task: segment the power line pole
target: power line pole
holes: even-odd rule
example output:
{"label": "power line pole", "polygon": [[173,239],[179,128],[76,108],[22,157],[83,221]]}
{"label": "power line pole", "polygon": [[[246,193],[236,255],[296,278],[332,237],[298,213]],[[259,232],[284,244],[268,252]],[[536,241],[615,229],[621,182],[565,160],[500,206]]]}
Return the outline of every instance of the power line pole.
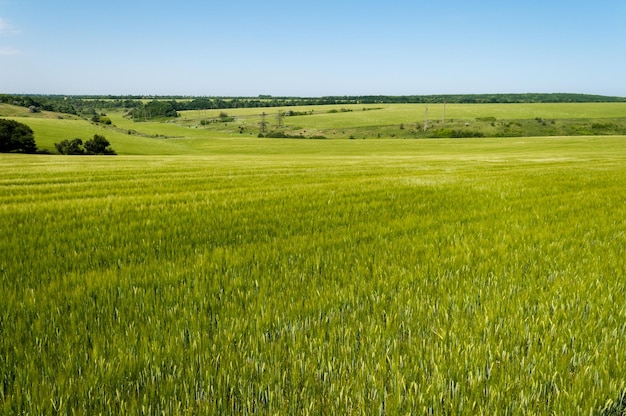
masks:
{"label": "power line pole", "polygon": [[279,108],[277,116],[277,128],[280,129],[283,127],[283,114],[281,110]]}
{"label": "power line pole", "polygon": [[264,111],[261,116],[260,129],[260,133],[263,134],[266,132],[267,125],[266,118],[266,114]]}
{"label": "power line pole", "polygon": [[445,120],[446,104],[446,100],[444,96],[443,107],[442,125],[443,124],[445,124]]}

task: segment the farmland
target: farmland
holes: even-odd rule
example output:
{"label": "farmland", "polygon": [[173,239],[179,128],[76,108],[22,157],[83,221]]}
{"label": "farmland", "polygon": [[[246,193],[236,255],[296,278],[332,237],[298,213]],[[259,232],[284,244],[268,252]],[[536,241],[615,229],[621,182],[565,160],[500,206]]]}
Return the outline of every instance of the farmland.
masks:
{"label": "farmland", "polygon": [[[31,124],[39,146],[52,150],[55,140],[104,133],[121,156],[0,155],[0,291],[0,414],[595,414],[626,392],[626,188],[626,139],[622,135],[408,140],[364,132],[375,127],[423,122],[424,106],[412,105],[362,111],[362,106],[331,112],[320,106],[312,114],[285,118],[285,129],[326,135],[328,140],[258,139],[259,109],[229,109],[232,122],[201,124],[205,112],[192,110],[169,122],[132,122],[121,112],[110,112],[113,128],[52,114],[27,115],[4,105],[5,116]],[[582,120],[588,124],[620,119],[625,104],[563,105],[509,106],[449,106],[446,117],[464,124],[488,117],[509,120]],[[443,108],[429,106],[432,115]],[[220,118],[216,110],[205,118]]]}
{"label": "farmland", "polygon": [[[626,103],[622,102],[603,103],[469,104],[430,104],[387,104],[311,106],[297,106],[281,108],[245,108],[181,111],[178,117],[143,121],[140,116],[136,121],[129,117],[129,109],[107,109],[106,114],[113,124],[107,125],[90,122],[87,114],[81,116],[45,112],[30,115],[24,107],[0,104],[0,116],[25,122],[34,130],[38,145],[43,149],[54,151],[54,142],[77,137],[88,138],[96,134],[105,135],[119,153],[133,155],[194,154],[212,152],[213,145],[217,144],[215,151],[221,152],[220,139],[239,139],[231,142],[231,146],[237,148],[244,138],[256,138],[260,135],[304,139],[415,139],[457,137],[538,137],[626,135]],[[261,132],[261,123],[265,123],[265,132]],[[292,143],[280,145],[290,147]]]}

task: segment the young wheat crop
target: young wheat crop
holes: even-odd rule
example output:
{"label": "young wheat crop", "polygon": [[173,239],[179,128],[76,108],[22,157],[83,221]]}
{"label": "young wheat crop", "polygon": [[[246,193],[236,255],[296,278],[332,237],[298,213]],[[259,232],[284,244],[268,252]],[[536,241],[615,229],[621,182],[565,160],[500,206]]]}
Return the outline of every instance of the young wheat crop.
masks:
{"label": "young wheat crop", "polygon": [[290,145],[290,153],[264,154],[268,141],[250,142],[247,151],[212,156],[84,158],[0,155],[0,291],[0,414],[590,414],[617,399],[626,388],[626,317],[625,294],[626,210],[626,141],[616,137],[600,139],[536,139],[525,141],[352,142]]}

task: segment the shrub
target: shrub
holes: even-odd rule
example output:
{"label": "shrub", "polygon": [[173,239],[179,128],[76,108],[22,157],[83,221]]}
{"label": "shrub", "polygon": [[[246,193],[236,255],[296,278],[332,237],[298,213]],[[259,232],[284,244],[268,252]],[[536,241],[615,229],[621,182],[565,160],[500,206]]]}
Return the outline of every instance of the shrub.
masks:
{"label": "shrub", "polygon": [[611,122],[607,123],[592,123],[592,129],[597,130],[617,130],[618,126],[614,123],[609,123]]}
{"label": "shrub", "polygon": [[68,139],[64,140],[59,143],[55,143],[55,147],[60,154],[67,155],[81,155],[86,153],[83,147],[83,142],[81,138],[76,138],[71,140]]}
{"label": "shrub", "polygon": [[82,139],[78,138],[71,140],[66,139],[59,143],[55,143],[55,147],[59,153],[66,155],[116,155],[116,152],[111,148],[108,140],[102,135],[95,134],[93,138],[83,143]]}
{"label": "shrub", "polygon": [[85,142],[84,146],[86,154],[93,155],[115,155],[116,153],[110,146],[110,142],[103,136],[95,134],[93,138]]}
{"label": "shrub", "polygon": [[480,137],[484,137],[483,133],[478,131],[466,130],[442,129],[433,131],[430,137],[437,138],[465,138]]}
{"label": "shrub", "polygon": [[271,131],[266,134],[265,137],[270,138],[288,138],[288,137],[285,133],[278,131]]}

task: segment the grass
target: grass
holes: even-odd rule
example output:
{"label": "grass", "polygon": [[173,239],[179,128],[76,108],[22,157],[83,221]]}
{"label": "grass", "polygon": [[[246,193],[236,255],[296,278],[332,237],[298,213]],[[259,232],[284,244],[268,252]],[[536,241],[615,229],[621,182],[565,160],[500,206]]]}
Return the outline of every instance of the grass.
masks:
{"label": "grass", "polygon": [[[112,126],[97,125],[83,118],[47,112],[32,114],[23,108],[0,103],[0,117],[8,117],[27,124],[34,130],[38,148],[55,151],[54,143],[75,138],[89,139],[95,134],[105,135],[118,154],[139,155],[143,154],[166,155],[203,153],[221,145],[219,139],[230,139],[235,149],[240,146],[240,139],[256,138],[260,131],[261,113],[265,111],[268,130],[279,130],[287,134],[303,138],[321,136],[331,139],[340,138],[371,139],[405,138],[410,139],[444,136],[448,133],[463,134],[478,133],[486,137],[531,136],[578,136],[626,134],[626,103],[574,103],[570,104],[450,104],[446,106],[446,124],[442,123],[444,105],[429,105],[429,131],[423,132],[425,105],[397,104],[293,107],[280,109],[272,108],[256,108],[181,112],[180,117],[167,121],[135,122],[125,117],[124,110],[108,112],[107,116],[112,120]],[[277,114],[279,110],[310,114],[284,117],[282,129],[277,127]],[[219,119],[220,112],[227,112],[234,122],[211,122],[203,126],[202,121]],[[211,141],[218,141],[215,147]],[[282,142],[281,146],[291,146]]]}
{"label": "grass", "polygon": [[622,398],[626,368],[624,285],[626,237],[626,137],[600,137],[437,140],[273,140],[242,137],[238,139],[158,139],[191,155],[92,157],[0,155],[0,291],[0,413],[9,414],[321,414],[592,414]]}
{"label": "grass", "polygon": [[[482,132],[486,136],[523,136],[616,134],[610,130],[594,131],[591,126],[595,123],[606,123],[606,119],[614,123],[618,133],[626,131],[625,117],[626,103],[574,103],[570,104],[446,104],[445,119],[446,125],[441,124],[444,118],[443,105],[407,104],[394,104],[298,107],[278,109],[239,109],[227,110],[228,114],[236,118],[236,122],[226,125],[215,123],[222,133],[237,134],[241,127],[246,135],[257,135],[262,112],[265,112],[269,130],[276,129],[278,110],[309,114],[283,117],[283,130],[291,134],[306,136],[322,135],[331,138],[424,138],[438,129],[449,128]],[[181,111],[180,125],[197,126],[205,117],[204,111]],[[423,133],[425,113],[427,107],[431,132]],[[217,118],[219,111],[208,111],[206,117],[210,119]],[[486,118],[494,119],[494,125],[489,121],[480,121]]]}

